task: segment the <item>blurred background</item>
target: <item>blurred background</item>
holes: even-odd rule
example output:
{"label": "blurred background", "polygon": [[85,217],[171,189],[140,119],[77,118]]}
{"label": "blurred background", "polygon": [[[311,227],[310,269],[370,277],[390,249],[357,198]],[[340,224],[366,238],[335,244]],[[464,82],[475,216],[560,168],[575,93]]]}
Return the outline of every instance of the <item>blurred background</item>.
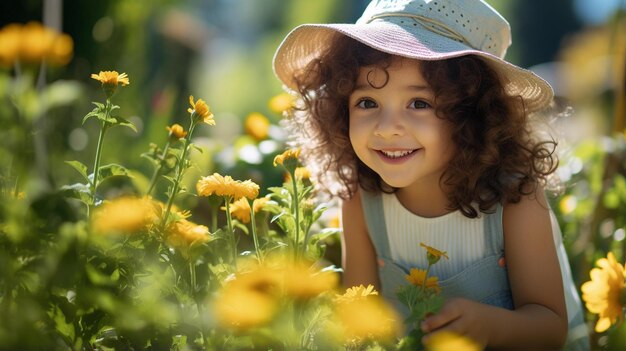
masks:
{"label": "blurred background", "polygon": [[[74,41],[74,57],[67,66],[47,71],[46,80],[73,79],[85,83],[88,93],[98,93],[90,75],[101,70],[115,70],[129,74],[132,84],[115,99],[140,127],[138,135],[132,135],[132,141],[121,135],[118,145],[128,151],[128,144],[141,144],[141,140],[159,141],[164,138],[161,127],[184,118],[188,95],[193,94],[206,100],[220,121],[216,128],[204,130],[208,135],[230,145],[241,133],[245,117],[252,112],[261,112],[274,123],[281,117],[269,111],[267,101],[282,90],[271,69],[273,53],[284,36],[296,25],[309,22],[354,22],[369,1],[303,0],[178,0],[130,1],[28,0],[24,1],[5,1],[0,4],[0,25],[38,21],[70,35]],[[626,8],[624,0],[490,0],[491,4],[507,18],[512,26],[513,44],[506,57],[509,61],[538,73],[552,84],[558,96],[564,99],[575,111],[560,128],[567,131],[566,139],[577,140],[624,129],[615,116],[625,113],[623,108],[612,103],[617,93],[623,93],[624,24],[618,25],[619,14]],[[50,149],[70,150],[78,155],[92,153],[91,131],[74,123],[89,106],[76,106],[59,120],[48,120],[45,132],[55,132]]]}
{"label": "blurred background", "polygon": [[[74,57],[67,66],[48,70],[46,80],[73,79],[84,83],[88,94],[97,94],[97,84],[88,77],[102,69],[129,73],[132,84],[116,97],[118,103],[139,127],[139,134],[121,133],[119,146],[125,150],[146,140],[157,142],[165,138],[162,126],[184,121],[188,95],[192,94],[207,101],[220,122],[215,128],[205,129],[206,136],[231,145],[242,132],[244,119],[252,112],[261,112],[274,124],[281,116],[269,110],[268,101],[282,90],[270,67],[273,53],[285,35],[298,24],[310,22],[354,22],[369,1],[303,0],[174,0],[134,1],[112,0],[93,2],[74,0],[28,0],[24,1],[5,1],[0,4],[0,25],[38,21],[70,35],[74,41]],[[559,126],[565,132],[565,141],[620,131],[624,124],[616,116],[624,113],[623,107],[614,105],[615,95],[624,91],[624,23],[620,26],[617,19],[626,6],[624,0],[490,0],[490,4],[503,14],[512,25],[513,43],[507,55],[508,60],[520,66],[532,69],[552,84],[556,92],[575,111]],[[65,112],[62,119],[47,119],[44,133],[55,133],[48,146],[51,151],[70,150],[78,156],[93,153],[93,136],[88,125],[76,128],[77,122],[90,107],[86,103]],[[132,152],[124,152],[121,156],[132,156]]]}
{"label": "blurred background", "polygon": [[[369,1],[365,0],[113,0],[91,1],[69,0],[23,0],[0,2],[0,28],[11,23],[37,21],[70,35],[74,42],[73,58],[66,66],[46,68],[38,84],[61,80],[77,81],[81,87],[76,102],[50,111],[37,124],[37,132],[47,151],[44,172],[52,188],[76,179],[71,167],[56,167],[66,160],[74,159],[86,163],[93,158],[98,132],[96,123],[81,124],[83,116],[94,107],[89,102],[102,100],[100,85],[89,76],[104,69],[128,73],[131,83],[115,96],[115,104],[122,106],[121,113],[138,127],[137,133],[125,128],[116,129],[107,135],[110,141],[103,156],[103,164],[114,161],[138,170],[134,182],[147,182],[141,174],[151,174],[150,164],[137,157],[154,143],[162,146],[168,137],[164,126],[179,123],[186,126],[189,94],[207,101],[218,124],[214,127],[196,130],[194,143],[210,151],[195,158],[203,174],[208,170],[232,175],[236,179],[253,178],[263,189],[282,184],[283,175],[272,167],[273,156],[283,150],[286,137],[279,126],[281,114],[270,101],[282,91],[271,64],[274,51],[288,32],[301,23],[355,22]],[[552,84],[557,97],[557,107],[551,123],[560,143],[561,164],[558,173],[562,180],[561,192],[551,200],[562,228],[577,285],[589,280],[589,271],[596,260],[612,250],[623,263],[626,231],[626,149],[624,145],[626,105],[626,0],[487,0],[511,23],[513,42],[506,58],[511,62],[534,71]],[[259,137],[246,128],[250,116],[260,114],[268,124],[267,133]],[[608,345],[607,336],[594,335],[594,344]],[[626,343],[623,329],[614,336]]]}

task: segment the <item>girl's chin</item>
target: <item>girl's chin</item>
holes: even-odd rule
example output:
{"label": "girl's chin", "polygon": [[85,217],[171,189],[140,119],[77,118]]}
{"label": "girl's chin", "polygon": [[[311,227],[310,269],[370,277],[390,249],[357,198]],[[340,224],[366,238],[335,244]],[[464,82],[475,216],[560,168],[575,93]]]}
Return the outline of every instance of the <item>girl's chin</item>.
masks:
{"label": "girl's chin", "polygon": [[410,183],[405,179],[399,179],[396,177],[381,177],[384,183],[390,187],[395,188],[404,188],[410,185]]}

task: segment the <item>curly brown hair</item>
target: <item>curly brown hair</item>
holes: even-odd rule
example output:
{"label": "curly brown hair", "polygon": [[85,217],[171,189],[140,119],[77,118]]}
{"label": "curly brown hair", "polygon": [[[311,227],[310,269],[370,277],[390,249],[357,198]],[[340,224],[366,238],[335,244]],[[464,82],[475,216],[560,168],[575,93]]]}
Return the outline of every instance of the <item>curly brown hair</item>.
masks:
{"label": "curly brown hair", "polygon": [[[538,140],[531,130],[530,117],[525,111],[522,97],[508,95],[499,76],[479,56],[468,55],[460,57],[435,61],[421,61],[422,73],[435,94],[435,110],[438,117],[449,121],[452,127],[452,138],[457,150],[441,177],[440,184],[446,189],[450,210],[460,210],[466,217],[475,218],[482,212],[490,212],[496,203],[518,202],[523,195],[533,194],[539,185],[546,184],[547,177],[556,170],[558,160],[555,153],[556,143],[553,139]],[[386,70],[395,56],[371,48],[349,37],[337,35],[331,49],[310,63],[296,78],[301,101],[297,109],[287,121],[295,146],[301,148],[304,163],[311,169],[314,177],[326,192],[344,199],[351,198],[359,186],[368,191],[392,193],[397,190],[384,183],[380,176],[359,160],[352,148],[349,138],[349,97],[353,90],[361,67],[376,65]]]}

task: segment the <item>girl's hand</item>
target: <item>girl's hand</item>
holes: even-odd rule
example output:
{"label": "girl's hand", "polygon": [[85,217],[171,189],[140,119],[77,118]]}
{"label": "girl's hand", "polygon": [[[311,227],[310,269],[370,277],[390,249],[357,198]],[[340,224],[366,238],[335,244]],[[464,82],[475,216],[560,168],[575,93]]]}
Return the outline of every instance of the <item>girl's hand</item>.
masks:
{"label": "girl's hand", "polygon": [[443,331],[451,332],[468,337],[483,347],[488,343],[488,332],[484,327],[485,313],[489,313],[488,308],[483,304],[463,298],[453,298],[447,300],[439,313],[428,317],[421,323],[421,328],[423,332],[427,334],[423,337],[422,342],[427,343],[429,338],[434,334]]}

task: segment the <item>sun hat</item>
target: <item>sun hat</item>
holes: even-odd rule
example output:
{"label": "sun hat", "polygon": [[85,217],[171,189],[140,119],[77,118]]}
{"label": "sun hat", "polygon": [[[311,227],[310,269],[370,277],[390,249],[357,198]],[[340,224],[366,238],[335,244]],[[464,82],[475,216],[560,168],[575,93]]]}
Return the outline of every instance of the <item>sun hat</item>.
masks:
{"label": "sun hat", "polygon": [[547,107],[553,98],[553,90],[547,82],[530,71],[519,67],[504,60],[507,48],[511,45],[510,27],[508,23],[499,13],[483,0],[372,0],[356,23],[312,24],[304,24],[297,27],[288,34],[278,48],[273,59],[273,67],[276,75],[289,90],[297,91],[296,79],[311,61],[323,55],[329,48],[336,36],[345,35],[355,39],[375,49],[392,54],[420,60],[438,60],[468,55],[476,55],[482,57],[499,75],[503,81],[507,94],[522,97],[527,110],[531,112]]}

